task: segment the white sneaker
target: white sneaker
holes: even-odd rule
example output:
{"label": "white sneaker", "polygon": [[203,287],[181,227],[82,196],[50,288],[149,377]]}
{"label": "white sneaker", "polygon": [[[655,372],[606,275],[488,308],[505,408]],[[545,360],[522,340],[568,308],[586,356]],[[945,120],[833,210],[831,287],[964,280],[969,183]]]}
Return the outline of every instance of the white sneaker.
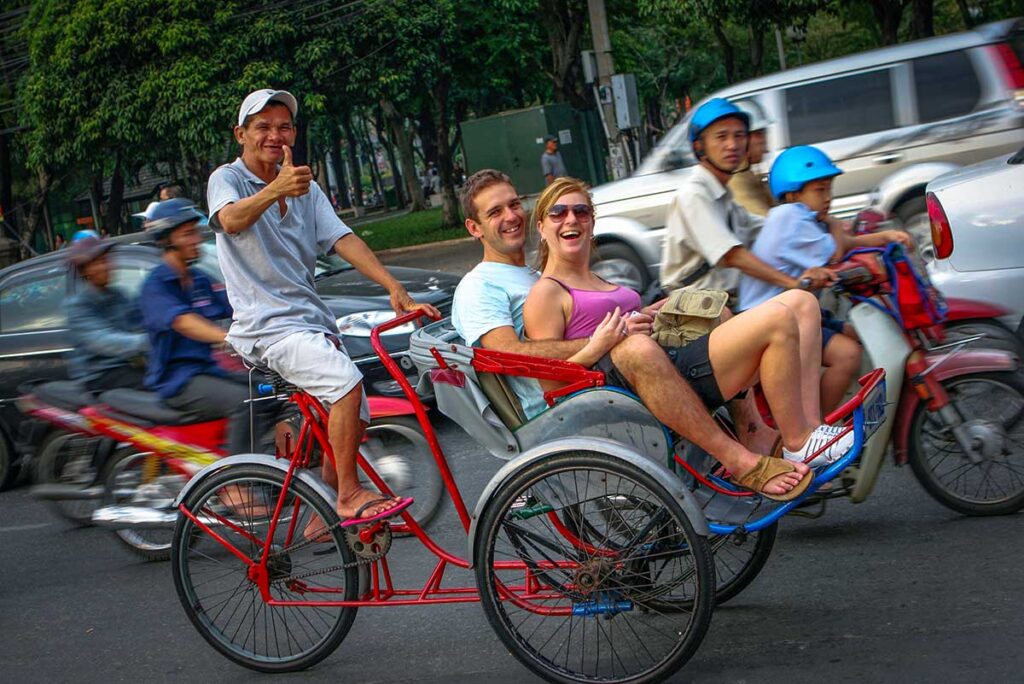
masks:
{"label": "white sneaker", "polygon": [[[845,428],[837,426],[823,425],[817,427],[811,434],[801,449],[793,452],[783,447],[783,457],[788,460],[796,462],[803,462],[813,454],[817,452],[843,432]],[[846,454],[853,445],[854,441],[853,430],[848,430],[846,434],[831,444],[806,465],[812,468],[817,468],[831,464]]]}

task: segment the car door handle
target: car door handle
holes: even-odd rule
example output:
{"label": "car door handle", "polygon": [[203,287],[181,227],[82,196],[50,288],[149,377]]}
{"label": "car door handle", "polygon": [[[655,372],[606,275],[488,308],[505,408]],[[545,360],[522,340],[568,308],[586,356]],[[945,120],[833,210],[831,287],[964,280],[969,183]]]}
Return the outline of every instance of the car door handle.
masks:
{"label": "car door handle", "polygon": [[892,153],[875,157],[871,160],[876,164],[890,164],[900,160],[903,155],[898,153]]}

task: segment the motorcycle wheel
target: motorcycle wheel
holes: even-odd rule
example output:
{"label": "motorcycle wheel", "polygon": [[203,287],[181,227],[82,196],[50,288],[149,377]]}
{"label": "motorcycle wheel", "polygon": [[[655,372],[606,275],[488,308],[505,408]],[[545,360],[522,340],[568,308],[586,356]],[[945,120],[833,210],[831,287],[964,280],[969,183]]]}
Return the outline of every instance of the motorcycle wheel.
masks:
{"label": "motorcycle wheel", "polygon": [[978,335],[984,335],[984,338],[969,344],[970,348],[982,348],[993,349],[1010,352],[1024,358],[1024,342],[1009,328],[995,320],[965,320],[947,324],[944,328],[945,339],[943,344]]}
{"label": "motorcycle wheel", "polygon": [[943,422],[937,412],[930,412],[923,403],[918,406],[912,419],[908,458],[915,476],[929,494],[948,508],[967,515],[978,516],[1005,515],[1024,509],[1024,378],[1020,372],[993,372],[972,374],[945,380],[942,384],[963,421],[963,426],[980,449],[982,461],[976,464],[971,462],[949,428]]}
{"label": "motorcycle wheel", "polygon": [[92,514],[102,502],[102,477],[94,465],[94,455],[103,438],[85,436],[55,429],[43,440],[35,460],[34,480],[37,485],[57,484],[74,486],[80,489],[95,488],[95,498],[71,500],[51,500],[46,503],[57,515],[79,526],[88,526],[92,524]]}
{"label": "motorcycle wheel", "polygon": [[[170,511],[174,499],[187,482],[189,477],[169,466],[167,460],[152,452],[139,452],[131,447],[125,447],[116,452],[109,465],[104,482],[104,506],[122,505],[149,508],[159,511]],[[161,561],[170,558],[174,520],[164,529],[115,529],[113,534],[134,553],[147,561]]]}
{"label": "motorcycle wheel", "polygon": [[[375,419],[366,429],[366,439],[359,451],[397,496],[415,498],[409,512],[420,526],[425,528],[441,508],[444,491],[444,484],[430,448],[417,420],[408,416],[394,416]],[[372,488],[372,484],[364,474],[360,473],[360,478],[364,486]]]}

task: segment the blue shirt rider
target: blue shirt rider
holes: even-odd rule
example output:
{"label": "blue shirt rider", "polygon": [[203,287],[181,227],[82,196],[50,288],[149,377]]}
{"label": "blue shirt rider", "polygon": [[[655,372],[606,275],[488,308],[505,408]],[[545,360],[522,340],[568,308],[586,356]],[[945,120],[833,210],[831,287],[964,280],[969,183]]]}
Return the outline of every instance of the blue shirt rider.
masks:
{"label": "blue shirt rider", "polygon": [[[146,229],[163,249],[163,263],[149,275],[143,286],[139,301],[152,349],[146,383],[148,388],[158,393],[169,407],[188,413],[195,422],[229,418],[226,449],[229,454],[254,452],[250,414],[248,378],[245,374],[232,374],[219,367],[212,354],[212,345],[223,344],[227,332],[213,321],[231,317],[232,311],[223,288],[215,287],[207,276],[189,265],[198,260],[202,238],[197,225],[202,216],[191,201],[181,197],[154,204],[150,209]],[[255,423],[262,425],[270,412],[276,411],[276,402],[262,402],[251,406],[261,414]]]}

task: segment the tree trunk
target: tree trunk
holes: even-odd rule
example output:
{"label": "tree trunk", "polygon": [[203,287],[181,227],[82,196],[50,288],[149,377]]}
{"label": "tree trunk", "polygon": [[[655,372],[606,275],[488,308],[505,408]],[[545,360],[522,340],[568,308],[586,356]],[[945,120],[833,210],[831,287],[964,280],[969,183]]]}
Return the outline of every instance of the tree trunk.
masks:
{"label": "tree trunk", "polygon": [[913,0],[911,29],[912,31],[912,38],[919,39],[934,36],[934,0]]}
{"label": "tree trunk", "polygon": [[970,9],[967,3],[967,0],[957,0],[957,4],[964,24],[965,29],[971,29],[974,25],[974,20],[971,14]]}
{"label": "tree trunk", "polygon": [[364,117],[360,117],[360,121],[357,125],[362,144],[366,152],[371,174],[371,179],[375,189],[386,211],[390,209],[381,177],[378,166],[376,152],[369,134],[368,126]]}
{"label": "tree trunk", "polygon": [[51,174],[46,169],[41,169],[35,174],[36,186],[33,190],[33,194],[29,206],[28,214],[22,224],[22,230],[20,237],[22,254],[23,258],[35,255],[36,251],[33,246],[34,238],[41,225],[45,221],[44,210],[52,180]]}
{"label": "tree trunk", "polygon": [[422,190],[418,186],[418,181],[415,171],[413,147],[411,137],[405,126],[404,119],[392,102],[386,99],[382,99],[380,104],[384,115],[388,122],[398,153],[398,157],[407,192],[410,198],[410,211],[420,211],[426,208],[422,194]]}
{"label": "tree trunk", "polygon": [[734,49],[719,22],[711,21],[710,23],[716,38],[722,50],[727,82],[732,84],[736,79]]}
{"label": "tree trunk", "polygon": [[395,155],[394,146],[389,135],[385,134],[386,125],[383,114],[378,106],[377,116],[374,117],[374,127],[379,140],[384,148],[392,174],[393,183],[396,195],[396,200],[399,208],[404,208],[408,203],[405,190],[403,178]]}
{"label": "tree trunk", "polygon": [[590,101],[579,88],[582,81],[581,72],[580,42],[588,16],[587,6],[585,0],[543,0],[539,8],[538,19],[546,28],[552,56],[551,70],[547,73],[553,84],[555,102],[569,102],[574,108],[583,109],[590,106]]}
{"label": "tree trunk", "polygon": [[420,108],[417,121],[417,132],[422,150],[425,171],[429,162],[438,163],[438,130],[434,119],[430,101],[424,100]]}
{"label": "tree trunk", "polygon": [[103,226],[102,213],[102,207],[104,196],[104,178],[102,169],[98,169],[94,171],[89,189],[90,193],[90,207],[93,220],[93,228],[98,231]]}
{"label": "tree trunk", "polygon": [[18,219],[14,210],[12,186],[12,172],[10,152],[9,148],[10,138],[6,135],[0,133],[0,221],[6,222],[9,227],[16,232],[17,230],[15,223]]}
{"label": "tree trunk", "polygon": [[438,132],[438,168],[440,177],[442,194],[442,224],[446,227],[456,227],[462,224],[458,207],[458,201],[455,193],[452,169],[453,163],[448,132],[449,127],[447,106],[451,80],[450,75],[445,74],[439,78],[432,89],[432,98],[434,103],[435,125]]}
{"label": "tree trunk", "polygon": [[348,182],[346,176],[345,164],[342,153],[340,141],[341,128],[340,125],[331,126],[330,136],[330,140],[332,164],[338,188],[337,191],[337,197],[340,208],[345,209],[351,208],[352,204],[348,192]]}
{"label": "tree trunk", "polygon": [[765,30],[763,26],[752,26],[750,29],[750,43],[749,47],[751,66],[751,76],[760,76],[763,72],[764,50]]}
{"label": "tree trunk", "polygon": [[361,209],[364,205],[362,197],[362,173],[358,156],[358,148],[350,111],[346,110],[341,115],[340,125],[346,139],[347,151],[347,159],[349,167],[349,176],[351,180],[352,205]]}
{"label": "tree trunk", "polygon": [[869,0],[870,7],[879,27],[881,40],[883,45],[892,45],[898,43],[898,32],[905,5],[912,0]]}
{"label": "tree trunk", "polygon": [[120,235],[122,226],[122,216],[124,181],[120,151],[115,155],[114,170],[111,179],[110,190],[107,202],[107,212],[105,218],[105,227],[110,235]]}

